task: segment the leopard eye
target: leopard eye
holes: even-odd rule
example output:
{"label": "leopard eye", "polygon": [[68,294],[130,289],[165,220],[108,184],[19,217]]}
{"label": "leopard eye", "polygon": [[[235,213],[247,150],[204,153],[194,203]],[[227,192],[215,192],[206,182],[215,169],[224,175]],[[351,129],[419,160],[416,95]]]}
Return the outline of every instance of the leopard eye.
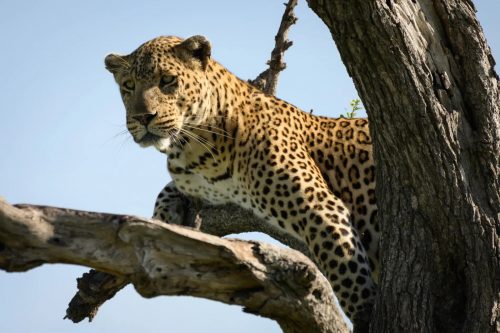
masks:
{"label": "leopard eye", "polygon": [[125,80],[122,84],[122,88],[125,90],[129,91],[133,91],[135,88],[135,82],[131,79],[127,79],[129,80]]}
{"label": "leopard eye", "polygon": [[159,88],[166,88],[170,86],[171,86],[177,82],[177,77],[172,75],[163,75],[160,80],[159,86],[161,87]]}

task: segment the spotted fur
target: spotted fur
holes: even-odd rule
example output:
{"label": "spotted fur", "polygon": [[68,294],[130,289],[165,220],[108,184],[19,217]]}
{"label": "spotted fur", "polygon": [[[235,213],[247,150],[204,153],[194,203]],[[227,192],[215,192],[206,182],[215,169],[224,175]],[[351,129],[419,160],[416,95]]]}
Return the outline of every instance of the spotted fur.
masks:
{"label": "spotted fur", "polygon": [[110,55],[105,58],[106,67],[113,73],[120,88],[127,113],[127,126],[135,141],[143,147],[153,146],[168,156],[168,168],[173,180],[160,194],[156,203],[154,216],[166,221],[176,221],[183,218],[178,210],[179,192],[203,199],[215,204],[234,203],[249,209],[275,226],[284,230],[306,243],[317,263],[329,280],[346,314],[353,319],[373,302],[375,284],[378,270],[378,226],[375,222],[376,207],[374,169],[372,146],[366,119],[333,119],[311,115],[286,102],[262,92],[236,77],[221,65],[210,58],[210,44],[204,37],[195,36],[185,40],[174,37],[159,37],[144,44],[127,56]]}

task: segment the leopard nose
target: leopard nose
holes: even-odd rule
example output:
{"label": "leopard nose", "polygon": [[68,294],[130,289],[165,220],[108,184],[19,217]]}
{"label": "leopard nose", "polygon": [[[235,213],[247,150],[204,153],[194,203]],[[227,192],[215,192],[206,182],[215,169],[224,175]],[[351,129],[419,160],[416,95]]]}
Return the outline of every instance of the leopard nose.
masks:
{"label": "leopard nose", "polygon": [[141,114],[140,114],[132,116],[132,118],[138,121],[141,125],[146,126],[152,121],[152,119],[156,117],[157,113],[143,113]]}

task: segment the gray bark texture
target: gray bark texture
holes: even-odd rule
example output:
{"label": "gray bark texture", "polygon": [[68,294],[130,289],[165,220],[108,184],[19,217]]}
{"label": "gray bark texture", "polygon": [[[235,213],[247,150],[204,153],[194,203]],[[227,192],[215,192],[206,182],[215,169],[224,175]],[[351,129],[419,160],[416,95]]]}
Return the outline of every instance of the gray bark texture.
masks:
{"label": "gray bark texture", "polygon": [[[231,234],[246,232],[260,232],[265,233],[309,257],[310,254],[305,244],[285,233],[282,229],[274,228],[267,222],[255,216],[252,212],[231,204],[220,206],[213,206],[195,199],[185,197],[180,204],[179,208],[185,210],[185,215],[181,225],[197,229],[209,234],[222,237]],[[96,315],[100,307],[131,281],[124,276],[118,276],[98,271],[92,270],[77,279],[78,291],[68,305],[65,318],[77,323],[87,318],[91,321]],[[331,322],[332,327],[344,327],[343,323]]]}
{"label": "gray bark texture", "polygon": [[143,297],[152,297],[162,295],[190,295],[243,306],[245,311],[276,320],[285,333],[346,333],[348,330],[335,302],[329,283],[307,257],[296,251],[260,243],[221,238],[203,233],[193,229],[136,217],[88,212],[51,207],[27,205],[12,206],[0,199],[0,269],[7,271],[25,271],[47,263],[67,263],[87,266],[102,271],[87,273],[101,278],[97,287],[117,292],[116,286],[131,283]]}
{"label": "gray bark texture", "polygon": [[308,0],[309,5],[327,25],[367,110],[374,144],[379,212],[382,229],[381,253],[382,269],[379,293],[372,317],[371,332],[500,332],[500,113],[499,80],[494,68],[495,63],[470,0],[372,0]]}

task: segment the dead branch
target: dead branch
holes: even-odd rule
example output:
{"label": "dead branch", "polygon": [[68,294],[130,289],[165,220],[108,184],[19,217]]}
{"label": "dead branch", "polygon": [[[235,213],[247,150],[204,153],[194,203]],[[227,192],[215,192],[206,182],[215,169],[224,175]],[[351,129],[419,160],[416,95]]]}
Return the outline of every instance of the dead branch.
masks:
{"label": "dead branch", "polygon": [[285,69],[286,65],[283,59],[285,51],[292,46],[293,42],[287,39],[289,29],[298,20],[293,11],[299,0],[289,0],[287,4],[277,33],[275,37],[275,46],[271,54],[271,59],[266,63],[270,66],[253,80],[249,80],[249,83],[257,87],[266,93],[271,95],[275,94],[278,81],[279,73]]}
{"label": "dead branch", "polygon": [[190,295],[243,306],[245,311],[276,320],[285,332],[348,332],[335,304],[330,285],[310,260],[299,252],[261,243],[219,238],[192,229],[137,217],[80,211],[60,208],[26,205],[12,206],[0,199],[0,269],[11,272],[28,270],[46,263],[68,263],[86,266],[118,276],[118,284],[122,278],[132,282],[138,292],[146,298],[161,295]]}
{"label": "dead branch", "polygon": [[115,296],[117,292],[124,288],[128,284],[130,283],[130,280],[123,276],[118,276],[99,271],[92,269],[77,279],[77,285],[78,291],[68,305],[64,319],[69,319],[76,323],[88,318],[90,322],[93,320],[102,304]]}
{"label": "dead branch", "polygon": [[[257,217],[250,211],[243,209],[236,205],[230,204],[219,206],[213,206],[198,202],[194,202],[194,199],[187,199],[186,204],[184,208],[187,212],[183,225],[188,226],[201,225],[201,231],[220,237],[236,233],[258,231],[269,235],[294,249],[299,251],[310,257],[310,254],[305,244],[283,232],[281,229],[275,228],[265,221]],[[78,279],[77,292],[70,302],[66,311],[66,318],[71,320],[76,323],[81,321],[87,318],[91,321],[97,313],[100,306],[113,297],[120,290],[130,282],[127,278],[118,278],[113,275],[102,272],[96,272],[91,270]]]}

